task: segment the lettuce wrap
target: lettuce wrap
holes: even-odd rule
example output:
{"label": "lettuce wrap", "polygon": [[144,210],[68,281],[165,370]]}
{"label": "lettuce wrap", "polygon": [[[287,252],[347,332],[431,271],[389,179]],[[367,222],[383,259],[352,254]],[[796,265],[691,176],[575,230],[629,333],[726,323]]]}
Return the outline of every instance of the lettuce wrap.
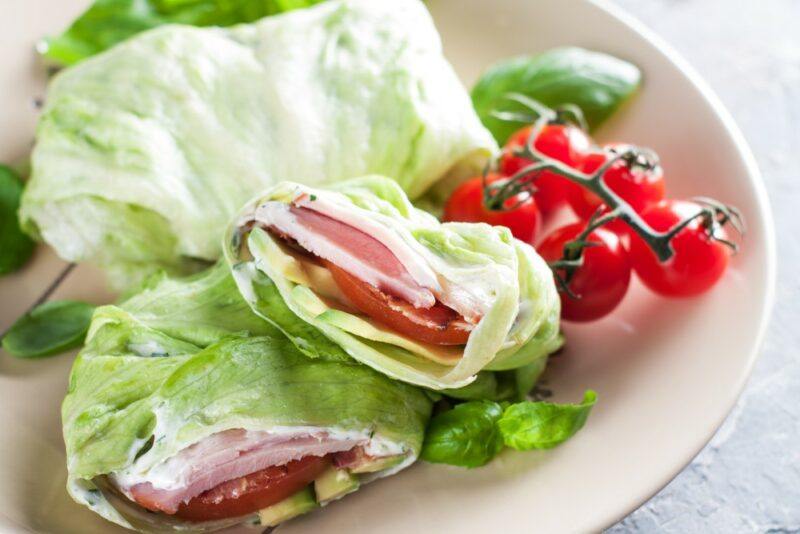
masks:
{"label": "lettuce wrap", "polygon": [[116,287],[126,287],[158,268],[182,274],[220,256],[219,243],[229,218],[251,197],[281,179],[317,184],[373,173],[392,175],[411,198],[417,198],[443,177],[452,180],[480,169],[496,145],[490,133],[482,126],[463,87],[443,55],[438,34],[424,5],[419,0],[337,0],[226,29],[169,25],[145,32],[58,74],[50,84],[36,136],[31,175],[19,212],[25,229],[50,244],[66,261],[92,261],[105,267]]}
{"label": "lettuce wrap", "polygon": [[302,352],[315,356],[321,344],[308,342],[308,328],[300,328],[296,321],[287,321],[286,308],[353,358],[393,378],[433,389],[458,388],[468,385],[480,370],[505,370],[523,367],[542,368],[535,363],[560,347],[559,321],[560,303],[550,268],[532,247],[513,238],[507,228],[471,223],[440,223],[434,216],[415,208],[397,182],[377,175],[341,182],[324,189],[288,182],[279,183],[246,205],[229,228],[225,241],[226,255],[239,289],[254,311],[285,332]]}
{"label": "lettuce wrap", "polygon": [[[418,458],[432,402],[423,391],[386,377],[338,352],[309,359],[271,325],[254,315],[240,296],[225,264],[221,264],[189,280],[152,279],[142,293],[117,306],[103,306],[96,311],[86,344],[74,364],[62,412],[69,476],[67,489],[74,499],[117,524],[146,532],[214,530],[241,523],[270,526],[356,490],[360,483],[397,472]],[[266,477],[277,485],[264,508],[251,498],[250,485]]]}

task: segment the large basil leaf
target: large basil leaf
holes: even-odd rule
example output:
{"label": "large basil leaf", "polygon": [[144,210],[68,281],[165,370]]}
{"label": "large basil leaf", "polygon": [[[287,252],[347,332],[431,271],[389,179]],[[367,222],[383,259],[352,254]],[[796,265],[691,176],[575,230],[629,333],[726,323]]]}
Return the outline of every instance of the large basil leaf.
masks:
{"label": "large basil leaf", "polygon": [[458,405],[451,410],[439,414],[431,420],[426,432],[421,458],[432,463],[442,463],[467,467],[477,467],[488,463],[503,447],[503,439],[496,425],[504,410],[498,403],[487,401],[472,401]]}
{"label": "large basil leaf", "polygon": [[522,112],[527,110],[520,104],[507,99],[508,93],[520,93],[551,107],[573,103],[582,110],[590,128],[594,129],[607,119],[639,86],[641,78],[640,70],[632,64],[612,56],[575,47],[554,49],[539,55],[518,57],[499,62],[486,71],[472,90],[473,103],[484,125],[489,129],[500,144],[504,144],[512,133],[521,127],[522,123],[498,119],[492,115],[494,111]]}
{"label": "large basil leaf", "polygon": [[581,404],[558,404],[546,402],[524,402],[513,404],[506,409],[498,423],[505,445],[518,450],[547,449],[552,448],[562,443],[571,437],[583,427],[596,400],[596,393],[589,389],[585,394]]}
{"label": "large basil leaf", "polygon": [[39,46],[40,52],[49,59],[63,65],[69,65],[103,51],[135,34],[164,24],[175,23],[199,26],[226,26],[253,21],[266,16],[313,5],[323,0],[95,0],[93,4],[83,13],[59,36],[43,40]]}
{"label": "large basil leaf", "polygon": [[30,257],[35,246],[34,242],[20,230],[17,214],[23,187],[22,182],[12,169],[0,163],[0,275],[8,274],[20,268]]}
{"label": "large basil leaf", "polygon": [[58,354],[81,345],[86,335],[94,309],[92,305],[82,302],[65,300],[47,302],[36,307],[15,322],[2,339],[2,347],[11,354],[20,358],[36,358]]}

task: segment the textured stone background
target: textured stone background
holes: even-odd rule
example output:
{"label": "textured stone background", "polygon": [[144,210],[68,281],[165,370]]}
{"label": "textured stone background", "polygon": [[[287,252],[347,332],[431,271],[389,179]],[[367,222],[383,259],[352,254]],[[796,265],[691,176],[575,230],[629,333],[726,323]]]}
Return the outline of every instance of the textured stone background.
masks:
{"label": "textured stone background", "polygon": [[777,226],[779,266],[777,299],[763,353],[736,408],[705,450],[664,490],[608,532],[612,533],[641,532],[800,533],[800,275],[800,79],[800,0],[615,0],[669,42],[704,76],[732,113],[754,151],[767,185]]}

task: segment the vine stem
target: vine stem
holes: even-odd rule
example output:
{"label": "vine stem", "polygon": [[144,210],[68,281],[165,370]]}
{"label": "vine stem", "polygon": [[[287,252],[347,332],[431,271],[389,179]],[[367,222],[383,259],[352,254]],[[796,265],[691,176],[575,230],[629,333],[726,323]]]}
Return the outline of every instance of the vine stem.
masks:
{"label": "vine stem", "polygon": [[621,219],[644,240],[661,262],[667,261],[675,254],[670,242],[683,229],[697,219],[702,219],[709,237],[726,245],[735,251],[735,244],[716,235],[716,230],[729,221],[740,234],[744,229],[741,214],[734,208],[703,197],[694,199],[698,206],[698,212],[685,218],[667,231],[657,231],[647,224],[635,210],[609,187],[602,178],[609,169],[620,160],[633,161],[643,158],[647,161],[657,161],[657,156],[650,151],[634,146],[630,146],[608,158],[593,174],[586,174],[540,152],[535,146],[535,142],[545,126],[554,122],[563,122],[567,114],[574,118],[580,128],[585,124],[579,111],[572,107],[557,111],[547,108],[540,103],[520,94],[509,94],[508,98],[525,106],[535,114],[536,118],[526,143],[513,154],[533,162],[511,176],[507,182],[497,188],[495,196],[487,195],[492,203],[486,206],[502,206],[507,195],[519,193],[523,184],[527,184],[531,193],[535,191],[535,179],[545,171],[556,174],[590,191],[600,198],[609,211],[602,217],[593,217],[583,235],[584,239],[593,230],[615,219]]}

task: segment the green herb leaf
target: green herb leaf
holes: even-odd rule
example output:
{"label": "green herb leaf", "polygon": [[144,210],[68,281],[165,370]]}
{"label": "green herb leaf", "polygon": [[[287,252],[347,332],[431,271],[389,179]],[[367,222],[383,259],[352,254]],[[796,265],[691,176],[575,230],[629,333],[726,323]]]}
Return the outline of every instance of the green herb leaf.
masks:
{"label": "green herb leaf", "polygon": [[596,392],[589,390],[584,393],[584,398],[582,404],[559,404],[544,402],[525,402],[513,404],[506,409],[498,423],[505,445],[518,450],[547,449],[552,448],[562,443],[571,437],[583,427],[596,400]]}
{"label": "green herb leaf", "polygon": [[20,358],[35,358],[59,354],[82,344],[86,335],[95,306],[82,302],[65,300],[47,302],[38,306],[17,320],[2,339],[2,347],[11,354]]}
{"label": "green herb leaf", "polygon": [[17,214],[23,187],[22,182],[12,169],[0,163],[0,275],[8,274],[20,268],[30,257],[35,247],[35,243],[20,230]]}
{"label": "green herb leaf", "polygon": [[323,0],[241,0],[235,1],[199,0],[96,0],[93,4],[72,23],[66,31],[57,37],[44,39],[39,46],[39,50],[46,58],[63,65],[70,65],[105,50],[135,34],[165,24],[174,23],[201,26],[227,26],[257,20],[263,17],[313,5]]}
{"label": "green herb leaf", "polygon": [[451,410],[439,414],[432,418],[428,426],[422,451],[421,458],[429,462],[440,463],[469,467],[476,467],[484,465],[497,455],[503,447],[503,439],[498,430],[497,423],[504,410],[498,403],[487,401],[472,401],[460,404]]}
{"label": "green herb leaf", "polygon": [[491,131],[498,143],[504,144],[510,135],[524,124],[502,120],[491,115],[494,111],[527,112],[525,107],[506,98],[509,93],[520,93],[536,100],[549,107],[571,104],[578,106],[583,112],[591,130],[595,128],[607,119],[640,85],[641,74],[638,68],[632,64],[609,55],[573,47],[554,49],[537,56],[518,57],[497,63],[483,74],[471,93],[474,106],[485,126]]}

